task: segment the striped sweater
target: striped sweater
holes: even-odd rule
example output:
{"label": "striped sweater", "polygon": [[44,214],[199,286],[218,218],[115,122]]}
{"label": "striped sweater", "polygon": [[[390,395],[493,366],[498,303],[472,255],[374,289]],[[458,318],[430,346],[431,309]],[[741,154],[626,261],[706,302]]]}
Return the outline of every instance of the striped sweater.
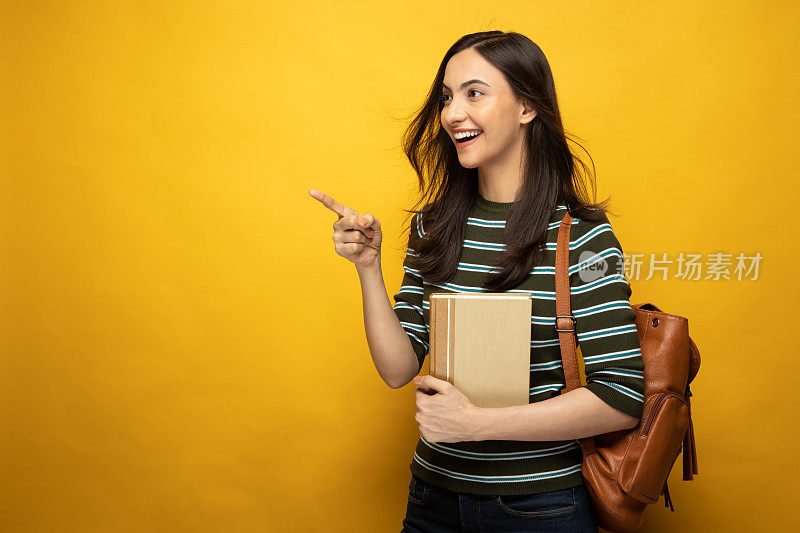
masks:
{"label": "striped sweater", "polygon": [[[585,365],[586,387],[609,405],[636,418],[642,415],[644,386],[643,363],[633,309],[629,301],[631,289],[624,275],[622,249],[606,217],[599,223],[574,218],[571,228],[569,250],[569,272],[572,313],[575,317],[578,344]],[[516,495],[558,490],[582,484],[582,454],[577,440],[553,441],[523,441],[495,440],[435,443],[420,436],[410,467],[412,473],[430,483],[453,491],[487,495]],[[505,219],[513,203],[492,202],[479,195],[469,214],[457,273],[445,284],[432,284],[424,281],[418,271],[409,267],[408,260],[425,231],[418,214],[412,221],[404,267],[404,276],[393,308],[415,351],[421,368],[429,349],[429,295],[433,292],[487,292],[481,286],[504,250]],[[565,384],[558,337],[555,328],[555,256],[558,228],[567,207],[559,204],[552,215],[547,233],[547,244],[539,263],[521,284],[506,292],[532,294],[530,388],[529,403],[540,402],[559,395]],[[586,275],[585,267],[602,259],[609,265],[603,274]]]}

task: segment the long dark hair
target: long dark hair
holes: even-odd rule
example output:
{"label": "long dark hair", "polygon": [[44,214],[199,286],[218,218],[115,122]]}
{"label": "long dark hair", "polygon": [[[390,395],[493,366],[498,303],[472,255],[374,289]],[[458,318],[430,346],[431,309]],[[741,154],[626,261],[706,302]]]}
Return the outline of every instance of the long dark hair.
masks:
{"label": "long dark hair", "polygon": [[403,135],[403,149],[418,177],[420,199],[407,214],[421,214],[425,237],[415,247],[416,256],[409,260],[427,282],[441,283],[450,279],[457,271],[467,219],[478,194],[478,170],[461,167],[456,148],[440,122],[442,85],[446,66],[453,54],[472,48],[502,72],[517,97],[529,103],[538,113],[529,124],[524,144],[523,184],[508,215],[505,231],[506,250],[496,267],[499,271],[490,275],[482,288],[490,292],[504,292],[520,284],[539,261],[544,249],[547,226],[557,205],[566,205],[572,217],[595,221],[603,220],[609,198],[598,204],[590,203],[580,171],[586,174],[595,196],[594,162],[591,173],[586,164],[570,151],[560,115],[552,72],[543,51],[530,39],[516,32],[489,31],[465,35],[452,45],[443,58],[429,93]]}

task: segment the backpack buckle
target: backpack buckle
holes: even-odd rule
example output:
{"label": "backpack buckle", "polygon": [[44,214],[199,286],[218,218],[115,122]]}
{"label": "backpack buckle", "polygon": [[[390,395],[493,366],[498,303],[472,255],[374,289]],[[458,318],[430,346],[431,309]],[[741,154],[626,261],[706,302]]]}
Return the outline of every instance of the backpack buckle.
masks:
{"label": "backpack buckle", "polygon": [[[571,315],[556,315],[556,322],[554,327],[557,332],[566,331],[575,331],[575,326],[577,321],[576,317],[575,317]],[[559,329],[558,326],[558,319],[560,318],[570,318],[572,321],[572,328],[570,329]]]}

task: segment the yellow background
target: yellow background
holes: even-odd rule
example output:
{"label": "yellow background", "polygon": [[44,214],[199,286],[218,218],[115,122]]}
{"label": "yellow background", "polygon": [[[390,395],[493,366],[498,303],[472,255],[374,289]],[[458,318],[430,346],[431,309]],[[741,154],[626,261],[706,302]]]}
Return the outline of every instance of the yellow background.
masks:
{"label": "yellow background", "polygon": [[445,50],[462,34],[491,29],[522,32],[543,47],[554,71],[566,127],[584,139],[597,167],[600,199],[610,194],[619,217],[610,219],[626,253],[763,254],[759,280],[632,280],[634,303],[649,301],[690,319],[690,330],[701,350],[703,364],[691,390],[700,475],[684,483],[680,457],[669,479],[676,512],[664,510],[663,499],[646,510],[644,531],[784,531],[796,523],[798,410],[796,406],[797,249],[798,41],[799,10],[795,2],[494,2],[487,4],[440,2],[75,2],[5,1],[0,8],[2,137],[0,383],[0,531],[398,531],[405,511],[411,454],[418,435],[414,419],[413,384],[393,391],[381,381],[370,360],[363,329],[359,283],[353,265],[334,253],[331,237],[335,217],[306,192],[315,187],[363,213],[374,213],[384,226],[383,267],[390,296],[402,280],[403,209],[413,205],[415,179],[398,145],[407,115],[423,100]]}

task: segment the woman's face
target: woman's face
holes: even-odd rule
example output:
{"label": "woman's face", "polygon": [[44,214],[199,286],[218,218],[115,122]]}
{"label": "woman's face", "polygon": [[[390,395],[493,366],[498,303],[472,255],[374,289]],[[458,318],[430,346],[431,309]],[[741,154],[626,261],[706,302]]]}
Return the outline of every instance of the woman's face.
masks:
{"label": "woman's face", "polygon": [[[496,162],[509,155],[518,156],[512,152],[520,149],[522,140],[521,126],[534,118],[536,113],[516,98],[502,73],[473,49],[468,49],[453,55],[446,65],[442,91],[441,124],[455,145],[461,165],[467,168],[474,168]],[[478,130],[482,132],[476,137],[468,137],[466,143],[457,142],[456,134],[459,130]]]}

